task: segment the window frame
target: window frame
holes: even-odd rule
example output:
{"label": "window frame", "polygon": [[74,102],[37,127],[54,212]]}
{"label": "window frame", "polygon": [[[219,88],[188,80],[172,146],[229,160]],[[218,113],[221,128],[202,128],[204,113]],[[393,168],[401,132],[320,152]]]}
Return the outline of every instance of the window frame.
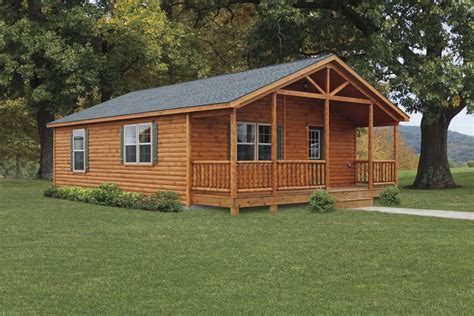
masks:
{"label": "window frame", "polygon": [[[85,145],[86,147],[85,138],[85,133],[86,135],[85,128],[84,128],[80,129],[74,129],[72,132],[72,171],[78,173],[85,173],[86,171],[86,163],[85,158],[86,160],[85,154],[86,156],[86,150]],[[75,164],[76,160],[75,153],[78,152],[82,152],[83,154],[83,169],[76,169],[76,165]],[[76,149],[75,146],[75,141],[74,136],[75,138],[75,132],[82,132],[82,150]]]}
{"label": "window frame", "polygon": [[[123,165],[153,165],[153,124],[154,123],[150,122],[143,123],[129,124],[123,126]],[[150,162],[140,162],[140,145],[150,145]],[[150,142],[140,142],[139,131],[141,126],[148,126],[150,130]],[[126,146],[135,146],[135,152],[136,158],[135,162],[127,162],[127,155]],[[131,127],[135,127],[135,144],[127,143],[127,135],[126,133],[127,127]]]}
{"label": "window frame", "polygon": [[[261,123],[253,122],[239,121],[238,120],[237,125],[236,138],[237,136],[235,152],[236,150],[236,156],[238,159],[238,146],[241,145],[254,145],[254,159],[252,160],[241,160],[237,159],[237,161],[271,161],[271,157],[269,160],[260,160],[259,157],[259,145],[269,146],[271,150],[272,143],[260,143],[259,140],[259,126],[269,126],[270,128],[270,136],[271,138],[272,127],[271,129],[272,124],[270,123]],[[238,137],[238,128],[239,124],[252,125],[254,126],[255,133],[254,137],[254,141],[253,143],[245,142],[239,142]]]}
{"label": "window frame", "polygon": [[[260,160],[259,158],[260,150],[259,146],[261,145],[270,147],[270,152],[271,154],[272,142],[271,144],[272,136],[271,137],[272,129],[272,124],[270,123],[257,123],[257,128],[256,137],[257,147],[256,151],[257,151],[256,159],[257,157],[256,161],[271,161],[272,159],[270,155],[270,159],[265,159]],[[260,133],[259,127],[261,126],[266,126],[270,127],[270,143],[260,143],[260,137],[259,139]]]}
{"label": "window frame", "polygon": [[[236,127],[236,149],[235,147],[237,161],[255,161],[255,159],[257,152],[257,142],[258,144],[257,135],[257,124],[253,122],[248,122],[238,121]],[[250,143],[251,142],[239,142],[238,135],[238,131],[239,125],[243,125],[241,124],[249,125],[253,125],[255,133],[254,138],[254,142]],[[238,157],[238,146],[240,145],[253,145],[254,147],[254,159],[252,160],[239,160]]]}
{"label": "window frame", "polygon": [[[307,130],[307,154],[308,160],[323,160],[323,135],[324,131],[322,127],[313,126],[309,126]],[[311,137],[310,138],[311,132],[317,132],[318,134],[318,157],[311,157],[310,153],[311,153],[310,143]]]}

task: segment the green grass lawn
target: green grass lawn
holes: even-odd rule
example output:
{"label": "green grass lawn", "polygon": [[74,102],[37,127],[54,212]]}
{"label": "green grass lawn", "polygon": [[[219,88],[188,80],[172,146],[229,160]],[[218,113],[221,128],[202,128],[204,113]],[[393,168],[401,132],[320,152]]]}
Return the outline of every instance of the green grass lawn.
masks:
{"label": "green grass lawn", "polygon": [[[399,175],[399,184],[402,202],[401,207],[412,208],[447,210],[464,211],[474,211],[474,168],[453,168],[451,170],[455,179],[457,184],[463,186],[459,188],[447,190],[415,190],[404,188],[407,186],[412,184],[416,175],[416,171],[402,171]],[[380,205],[377,201],[376,204]]]}
{"label": "green grass lawn", "polygon": [[228,313],[275,314],[313,314],[317,313],[374,314],[401,313],[408,314],[474,314],[474,222],[468,221],[339,210],[328,214],[311,214],[300,206],[282,208],[274,216],[263,210],[244,210],[239,217],[231,218],[226,210],[202,209],[169,214],[122,209],[44,198],[41,192],[50,184],[38,181],[0,181],[0,314],[147,314],[156,313],[179,314],[221,314]]}

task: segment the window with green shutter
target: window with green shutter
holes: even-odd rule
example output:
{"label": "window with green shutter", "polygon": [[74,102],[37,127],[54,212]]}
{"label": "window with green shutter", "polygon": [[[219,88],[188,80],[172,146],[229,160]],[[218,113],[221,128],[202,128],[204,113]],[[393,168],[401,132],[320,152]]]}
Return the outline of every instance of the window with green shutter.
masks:
{"label": "window with green shutter", "polygon": [[120,152],[121,162],[127,165],[130,164],[153,164],[157,162],[157,130],[158,128],[156,123],[141,123],[139,124],[131,124],[122,126],[120,135],[121,139],[121,147]]}
{"label": "window with green shutter", "polygon": [[86,145],[86,129],[77,129],[72,131],[71,140],[71,170],[74,172],[86,172],[87,159],[86,154],[87,154]]}

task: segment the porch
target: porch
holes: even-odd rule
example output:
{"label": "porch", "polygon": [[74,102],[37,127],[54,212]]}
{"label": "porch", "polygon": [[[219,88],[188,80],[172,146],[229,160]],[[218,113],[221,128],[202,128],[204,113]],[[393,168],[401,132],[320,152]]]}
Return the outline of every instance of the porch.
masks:
{"label": "porch", "polygon": [[[188,146],[187,205],[197,204],[214,206],[229,207],[232,215],[238,215],[240,207],[269,206],[271,211],[276,211],[280,204],[306,203],[314,189],[327,189],[336,199],[338,207],[359,207],[372,205],[373,198],[379,195],[382,186],[397,184],[398,117],[383,105],[382,101],[356,84],[356,80],[340,69],[327,65],[274,90],[272,93],[242,101],[231,109],[217,110],[187,115]],[[373,153],[373,129],[377,126],[393,126],[393,159],[375,161]],[[356,145],[356,128],[367,128],[367,159],[358,159]]]}
{"label": "porch", "polygon": [[[231,165],[230,161],[193,161],[192,198],[193,204],[197,204],[235,208],[259,206],[272,206],[275,211],[275,205],[306,203],[314,189],[327,189],[336,199],[338,209],[339,208],[371,206],[374,197],[378,196],[381,187],[396,184],[395,160],[389,160],[373,161],[373,185],[369,187],[369,162],[365,160],[354,161],[354,182],[345,186],[330,187],[326,186],[325,177],[325,161],[297,160],[281,160],[276,162],[276,173],[274,174],[272,162],[249,161],[240,161],[236,162],[237,170],[237,193],[235,198],[231,199],[231,184],[230,179]],[[276,190],[272,188],[275,174]]]}

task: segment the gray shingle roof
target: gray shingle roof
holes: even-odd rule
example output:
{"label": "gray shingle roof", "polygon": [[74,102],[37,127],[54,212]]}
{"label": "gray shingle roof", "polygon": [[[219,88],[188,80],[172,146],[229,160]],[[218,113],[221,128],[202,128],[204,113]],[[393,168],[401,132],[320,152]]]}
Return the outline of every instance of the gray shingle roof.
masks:
{"label": "gray shingle roof", "polygon": [[254,91],[264,87],[285,77],[331,56],[330,54],[326,54],[293,62],[265,67],[242,72],[229,74],[198,80],[132,92],[54,121],[53,124],[125,115],[199,106],[231,102]]}

